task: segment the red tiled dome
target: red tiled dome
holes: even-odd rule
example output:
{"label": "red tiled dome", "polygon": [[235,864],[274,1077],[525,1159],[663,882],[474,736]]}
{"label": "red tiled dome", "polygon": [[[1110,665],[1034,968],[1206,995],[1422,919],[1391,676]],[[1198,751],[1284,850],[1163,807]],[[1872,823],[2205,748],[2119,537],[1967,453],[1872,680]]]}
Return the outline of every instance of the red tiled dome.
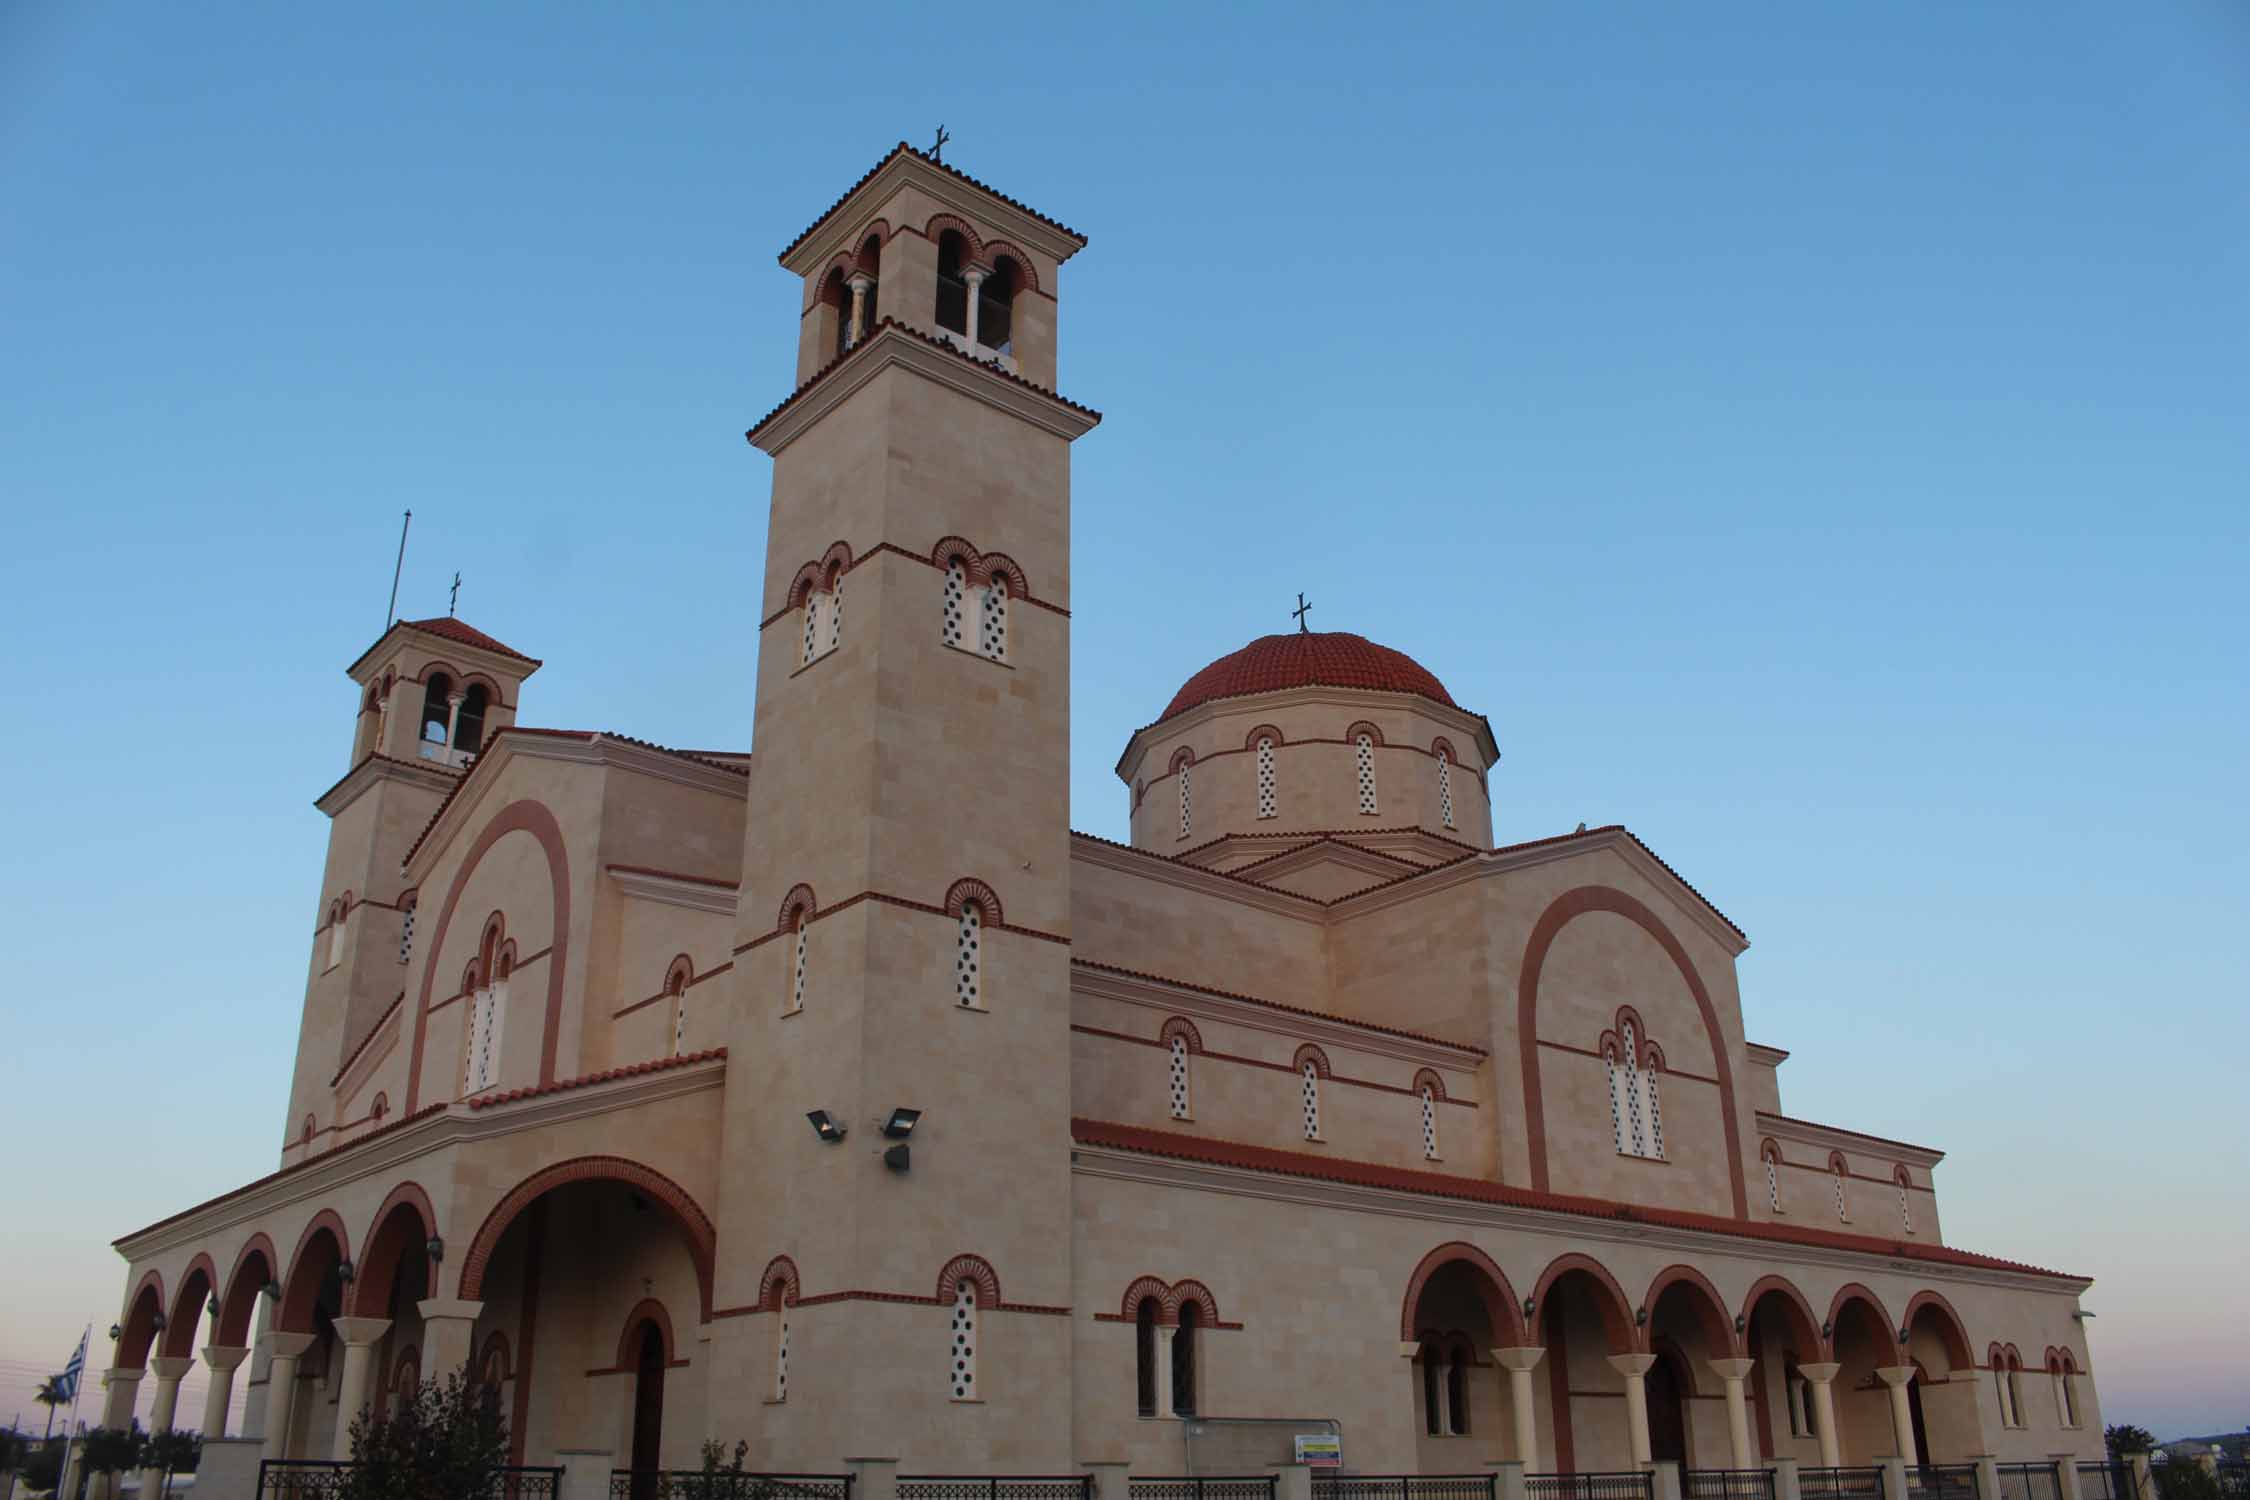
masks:
{"label": "red tiled dome", "polygon": [[1348,632],[1298,633],[1267,635],[1199,670],[1180,688],[1157,722],[1212,700],[1312,685],[1414,694],[1450,706],[1457,706],[1439,679],[1405,654]]}

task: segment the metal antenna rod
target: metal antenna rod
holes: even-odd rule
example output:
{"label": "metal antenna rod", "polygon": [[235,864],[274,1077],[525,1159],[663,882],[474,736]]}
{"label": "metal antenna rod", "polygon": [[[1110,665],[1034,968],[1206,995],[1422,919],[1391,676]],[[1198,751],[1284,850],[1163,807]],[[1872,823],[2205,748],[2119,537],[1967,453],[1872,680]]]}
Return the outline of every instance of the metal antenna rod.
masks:
{"label": "metal antenna rod", "polygon": [[404,512],[397,562],[394,567],[394,579],[386,614],[385,631],[396,620],[395,607],[408,531],[411,523],[411,509]]}

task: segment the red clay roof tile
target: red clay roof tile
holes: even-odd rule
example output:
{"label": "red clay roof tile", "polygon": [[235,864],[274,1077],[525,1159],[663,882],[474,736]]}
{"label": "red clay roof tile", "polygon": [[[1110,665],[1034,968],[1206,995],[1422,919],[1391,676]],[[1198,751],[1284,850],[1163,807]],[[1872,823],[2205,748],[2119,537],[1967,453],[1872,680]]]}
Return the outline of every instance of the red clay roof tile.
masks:
{"label": "red clay roof tile", "polygon": [[790,255],[819,229],[862,186],[893,159],[902,154],[911,155],[961,181],[980,190],[1076,240],[1082,248],[1087,240],[1076,231],[957,169],[901,141],[864,174],[809,226],[776,256],[784,264]]}
{"label": "red clay roof tile", "polygon": [[1314,685],[1412,694],[1452,707],[1459,707],[1435,675],[1403,653],[1347,632],[1299,632],[1264,636],[1201,669],[1179,689],[1156,723],[1212,700]]}
{"label": "red clay roof tile", "polygon": [[397,622],[400,626],[435,635],[452,641],[539,665],[539,661],[454,617],[437,617],[429,619]]}

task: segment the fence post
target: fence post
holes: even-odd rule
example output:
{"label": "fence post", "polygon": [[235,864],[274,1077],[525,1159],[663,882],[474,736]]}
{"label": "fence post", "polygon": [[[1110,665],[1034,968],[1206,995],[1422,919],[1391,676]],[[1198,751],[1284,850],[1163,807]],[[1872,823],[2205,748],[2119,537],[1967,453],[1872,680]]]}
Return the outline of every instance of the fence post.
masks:
{"label": "fence post", "polygon": [[2082,1500],[2076,1456],[2072,1454],[2050,1455],[2055,1474],[2056,1490],[2060,1500]]}
{"label": "fence post", "polygon": [[610,1450],[557,1450],[556,1457],[562,1469],[558,1500],[608,1500],[610,1476],[615,1454]]}
{"label": "fence post", "polygon": [[[1975,1487],[1980,1500],[2004,1500],[1995,1456],[1990,1454],[1972,1455]],[[2024,1500],[2038,1500],[2027,1494]]]}
{"label": "fence post", "polygon": [[844,1461],[852,1476],[853,1500],[897,1500],[897,1468],[899,1460],[895,1457],[846,1457]]}
{"label": "fence post", "polygon": [[1080,1466],[1088,1472],[1092,1487],[1091,1500],[1129,1500],[1130,1474],[1131,1464],[1127,1461],[1110,1460],[1106,1461],[1083,1461]]}
{"label": "fence post", "polygon": [[1526,1466],[1520,1459],[1498,1461],[1492,1464],[1496,1488],[1496,1500],[1527,1500]]}
{"label": "fence post", "polygon": [[1800,1461],[1792,1457],[1771,1459],[1768,1466],[1773,1476],[1773,1500],[1802,1500],[1800,1468]]}
{"label": "fence post", "polygon": [[1270,1496],[1275,1500],[1312,1500],[1311,1469],[1307,1465],[1293,1462],[1269,1466],[1267,1481]]}
{"label": "fence post", "polygon": [[1675,1460],[1654,1461],[1649,1468],[1652,1481],[1653,1500],[1682,1500],[1682,1492],[1680,1466]]}
{"label": "fence post", "polygon": [[2150,1457],[2146,1452],[2126,1455],[2127,1471],[2131,1478],[2133,1494],[2128,1500],[2147,1500],[2153,1493]]}
{"label": "fence post", "polygon": [[1882,1486],[1886,1500],[1910,1500],[1906,1459],[1901,1456],[1889,1456],[1877,1460],[1882,1476]]}

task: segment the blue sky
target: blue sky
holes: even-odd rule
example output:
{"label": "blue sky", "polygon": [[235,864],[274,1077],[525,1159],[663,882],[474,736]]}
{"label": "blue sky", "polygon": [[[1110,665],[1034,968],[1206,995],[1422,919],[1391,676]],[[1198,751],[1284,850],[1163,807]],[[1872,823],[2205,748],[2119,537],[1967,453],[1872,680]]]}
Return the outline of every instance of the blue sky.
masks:
{"label": "blue sky", "polygon": [[2250,11],[2224,0],[2025,4],[1112,8],[1100,12],[453,5],[0,6],[0,624],[10,858],[0,865],[0,937],[12,959],[0,1110],[14,1169],[0,1260],[0,1423],[19,1367],[51,1369],[122,1294],[111,1238],[273,1165],[325,831],[309,800],[345,768],[354,700],[341,672],[380,628],[401,509],[417,513],[400,609],[435,614],[459,568],[464,617],[549,663],[525,695],[527,721],[743,747],[768,465],[740,437],[791,380],[797,295],[772,256],[896,140],[950,127],[949,160],[1091,236],[1062,282],[1063,390],[1109,414],[1075,455],[1074,822],[1121,835],[1115,753],[1195,667],[1288,621],[1299,588],[1320,628],[1357,630],[1416,655],[1496,727],[1500,838],[1627,822],[1752,934],[1741,972],[1751,1037],[1787,1048],[1785,1108],[1949,1149],[1940,1199],[1951,1241],[2094,1275],[2092,1353],[2107,1413],[2170,1433],[2240,1425],[2250,1229],[2237,1060],[2243,1055],[2250,438]]}

